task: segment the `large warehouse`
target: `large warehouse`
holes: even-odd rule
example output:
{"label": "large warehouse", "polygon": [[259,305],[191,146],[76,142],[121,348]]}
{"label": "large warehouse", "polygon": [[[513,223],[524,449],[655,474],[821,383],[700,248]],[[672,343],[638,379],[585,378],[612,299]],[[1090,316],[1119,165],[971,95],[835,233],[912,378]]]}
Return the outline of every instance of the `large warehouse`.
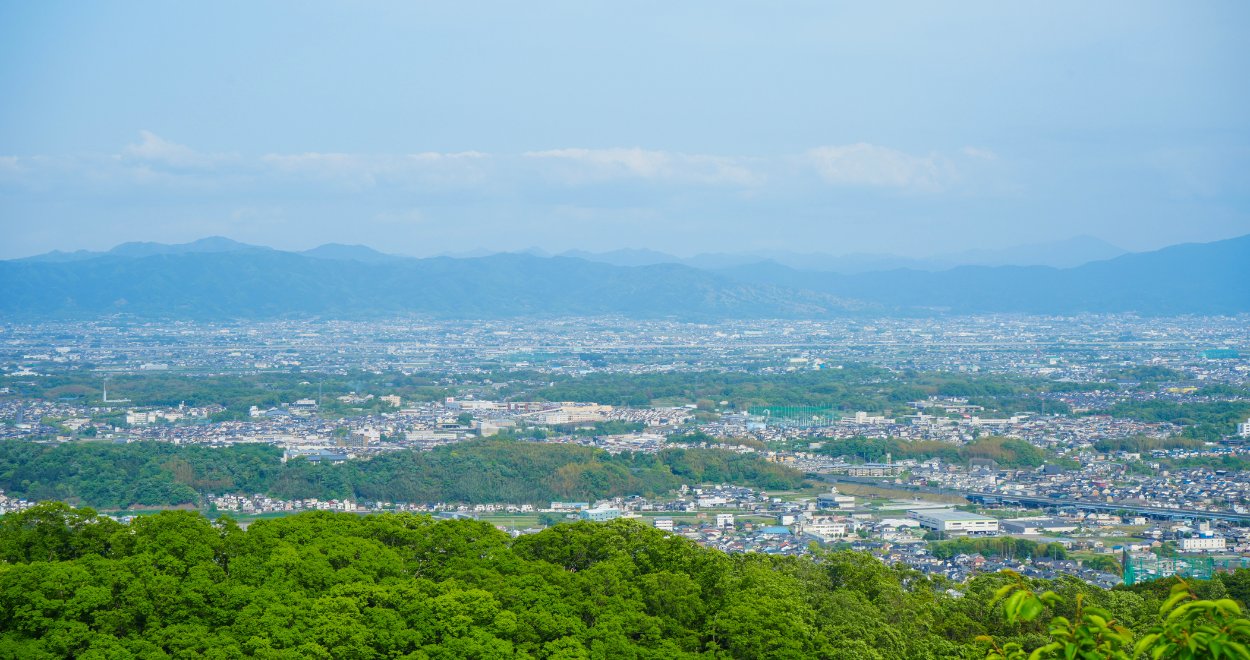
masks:
{"label": "large warehouse", "polygon": [[1075,524],[1047,518],[1024,518],[1020,519],[1010,519],[1001,521],[1001,527],[1004,532],[1022,534],[1039,534],[1045,532],[1072,532],[1078,528]]}
{"label": "large warehouse", "polygon": [[983,533],[999,531],[999,522],[996,518],[950,509],[944,510],[909,510],[906,517],[916,520],[920,526],[934,531],[952,533]]}

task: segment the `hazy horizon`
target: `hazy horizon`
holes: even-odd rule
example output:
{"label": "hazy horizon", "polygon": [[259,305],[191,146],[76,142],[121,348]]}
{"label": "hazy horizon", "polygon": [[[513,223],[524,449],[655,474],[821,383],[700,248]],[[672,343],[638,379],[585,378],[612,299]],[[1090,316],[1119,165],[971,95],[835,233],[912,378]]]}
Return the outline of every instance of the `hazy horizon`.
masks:
{"label": "hazy horizon", "polygon": [[291,251],[342,242],[415,257],[483,248],[494,251],[645,248],[680,256],[773,249],[834,254],[873,253],[915,257],[1043,243],[1086,234],[1133,252],[1250,234],[1246,67],[1249,8],[1242,5],[1053,4],[1039,7],[904,4],[889,7],[815,4],[770,8],[725,4],[512,7],[467,3],[458,5],[227,3],[196,7],[137,2],[118,5],[10,4],[0,10],[0,218],[2,260],[78,248],[101,252],[125,241],[183,243],[214,235]]}
{"label": "hazy horizon", "polygon": [[[330,242],[288,247],[258,243],[250,243],[227,236],[203,236],[189,241],[174,243],[166,243],[159,241],[123,241],[100,250],[87,250],[94,253],[105,253],[115,248],[134,243],[144,243],[174,246],[194,244],[200,241],[222,238],[254,247],[293,252],[303,252],[326,246],[364,247],[386,255],[417,258],[428,258],[440,256],[467,257],[489,254],[542,252],[541,256],[561,256],[565,254],[582,252],[599,255],[621,252],[649,252],[684,259],[707,255],[750,255],[780,252],[801,256],[825,255],[835,257],[866,256],[895,257],[920,260],[957,256],[965,253],[988,252],[997,252],[997,249],[971,248],[954,252],[938,252],[910,255],[887,253],[846,252],[834,253],[813,250],[761,249],[718,252],[669,252],[648,247],[627,246],[608,250],[592,251],[574,247],[564,250],[549,250],[540,245],[531,245],[499,249],[492,249],[481,246],[465,250],[445,250],[423,254],[413,254],[390,250],[388,246],[357,243]],[[1006,246],[1002,250],[1051,245],[1084,239],[1092,239],[1113,248],[1120,247],[1085,234],[1052,241]],[[55,248],[46,252],[15,257],[19,259],[60,252],[69,254],[77,251]]]}

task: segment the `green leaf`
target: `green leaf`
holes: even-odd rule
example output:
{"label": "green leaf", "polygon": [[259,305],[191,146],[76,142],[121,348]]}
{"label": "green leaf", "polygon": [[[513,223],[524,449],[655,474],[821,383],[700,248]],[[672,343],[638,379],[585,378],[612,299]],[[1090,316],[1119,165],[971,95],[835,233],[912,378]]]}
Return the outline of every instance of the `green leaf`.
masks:
{"label": "green leaf", "polygon": [[1039,660],[1043,657],[1049,657],[1053,652],[1063,648],[1064,645],[1056,642],[1054,642],[1035,649],[1030,655],[1028,660]]}
{"label": "green leaf", "polygon": [[1230,599],[1221,599],[1214,602],[1218,607],[1239,617],[1241,616],[1241,610],[1237,603]]}
{"label": "green leaf", "polygon": [[997,589],[994,597],[990,602],[991,605],[999,600],[1003,598],[1013,590],[1019,588],[1021,588],[1019,584],[1010,584]]}
{"label": "green leaf", "polygon": [[1223,645],[1232,648],[1241,658],[1250,660],[1250,653],[1243,644],[1229,640],[1226,640]]}
{"label": "green leaf", "polygon": [[1161,606],[1159,610],[1161,615],[1165,614],[1170,610],[1178,603],[1183,600],[1190,597],[1189,592],[1175,593],[1175,587],[1172,594]]}
{"label": "green leaf", "polygon": [[1020,605],[1020,618],[1024,621],[1032,621],[1036,616],[1042,612],[1043,606],[1037,598],[1025,598]]}
{"label": "green leaf", "polygon": [[1025,591],[1018,591],[1010,596],[1004,604],[1004,614],[1008,623],[1015,623],[1019,615],[1021,605],[1026,595]]}
{"label": "green leaf", "polygon": [[1060,604],[1067,602],[1063,598],[1051,591],[1047,591],[1040,597],[1043,602],[1048,605]]}

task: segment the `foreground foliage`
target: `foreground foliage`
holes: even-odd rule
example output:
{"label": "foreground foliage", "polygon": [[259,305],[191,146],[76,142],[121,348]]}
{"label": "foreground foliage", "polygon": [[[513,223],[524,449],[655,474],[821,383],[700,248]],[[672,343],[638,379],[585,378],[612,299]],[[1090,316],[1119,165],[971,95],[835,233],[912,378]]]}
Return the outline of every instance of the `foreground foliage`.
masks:
{"label": "foreground foliage", "polygon": [[[1133,657],[1145,656],[1153,660],[1192,660],[1225,656],[1233,660],[1250,660],[1250,619],[1243,618],[1239,604],[1231,599],[1201,600],[1188,583],[1178,579],[1159,609],[1162,620],[1149,628],[1134,644],[1134,635],[1108,609],[1082,604],[1083,594],[1076,597],[1076,621],[1057,615],[1050,621],[1049,632],[1054,640],[1027,653],[1020,642],[1009,642],[1000,647],[991,636],[978,636],[978,640],[992,644],[985,660],[1071,660],[1078,657],[1087,660],[1130,660],[1129,649],[1133,649]],[[1065,599],[1052,591],[1037,595],[1014,572],[1004,571],[1017,580],[996,591],[995,600],[1003,599],[1003,617],[1008,624],[1033,621],[1047,608],[1054,608],[1065,603]]]}
{"label": "foreground foliage", "polygon": [[1102,591],[1072,579],[1020,583],[1032,591],[1051,590],[1061,598],[1031,618],[1004,619],[1000,589],[1018,583],[1003,575],[980,576],[954,593],[946,582],[854,552],[820,553],[814,558],[721,553],[631,521],[565,524],[514,540],[485,523],[469,520],[444,521],[408,514],[355,515],[318,512],[254,523],[245,531],[225,517],[213,523],[193,512],[166,512],[124,525],[59,504],[45,504],[0,520],[0,658],[405,658],[409,660],[453,658],[674,658],[914,660],[984,657],[984,634],[1027,651],[1053,642],[1046,629],[1100,609],[1136,637],[1162,623],[1154,592]]}

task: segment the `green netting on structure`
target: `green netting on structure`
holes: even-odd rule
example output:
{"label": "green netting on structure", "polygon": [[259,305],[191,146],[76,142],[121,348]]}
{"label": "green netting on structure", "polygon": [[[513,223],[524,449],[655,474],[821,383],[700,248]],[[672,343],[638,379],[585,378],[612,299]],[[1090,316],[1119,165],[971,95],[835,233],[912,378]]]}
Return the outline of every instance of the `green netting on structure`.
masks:
{"label": "green netting on structure", "polygon": [[828,407],[777,406],[767,407],[748,407],[748,414],[755,420],[761,421],[770,426],[789,427],[814,427],[827,426],[841,419],[841,414],[832,408]]}
{"label": "green netting on structure", "polygon": [[1186,556],[1164,557],[1136,555],[1127,558],[1123,578],[1126,585],[1170,577],[1194,578],[1208,580],[1219,572],[1232,572],[1239,568],[1250,568],[1250,558],[1242,557],[1214,557]]}

